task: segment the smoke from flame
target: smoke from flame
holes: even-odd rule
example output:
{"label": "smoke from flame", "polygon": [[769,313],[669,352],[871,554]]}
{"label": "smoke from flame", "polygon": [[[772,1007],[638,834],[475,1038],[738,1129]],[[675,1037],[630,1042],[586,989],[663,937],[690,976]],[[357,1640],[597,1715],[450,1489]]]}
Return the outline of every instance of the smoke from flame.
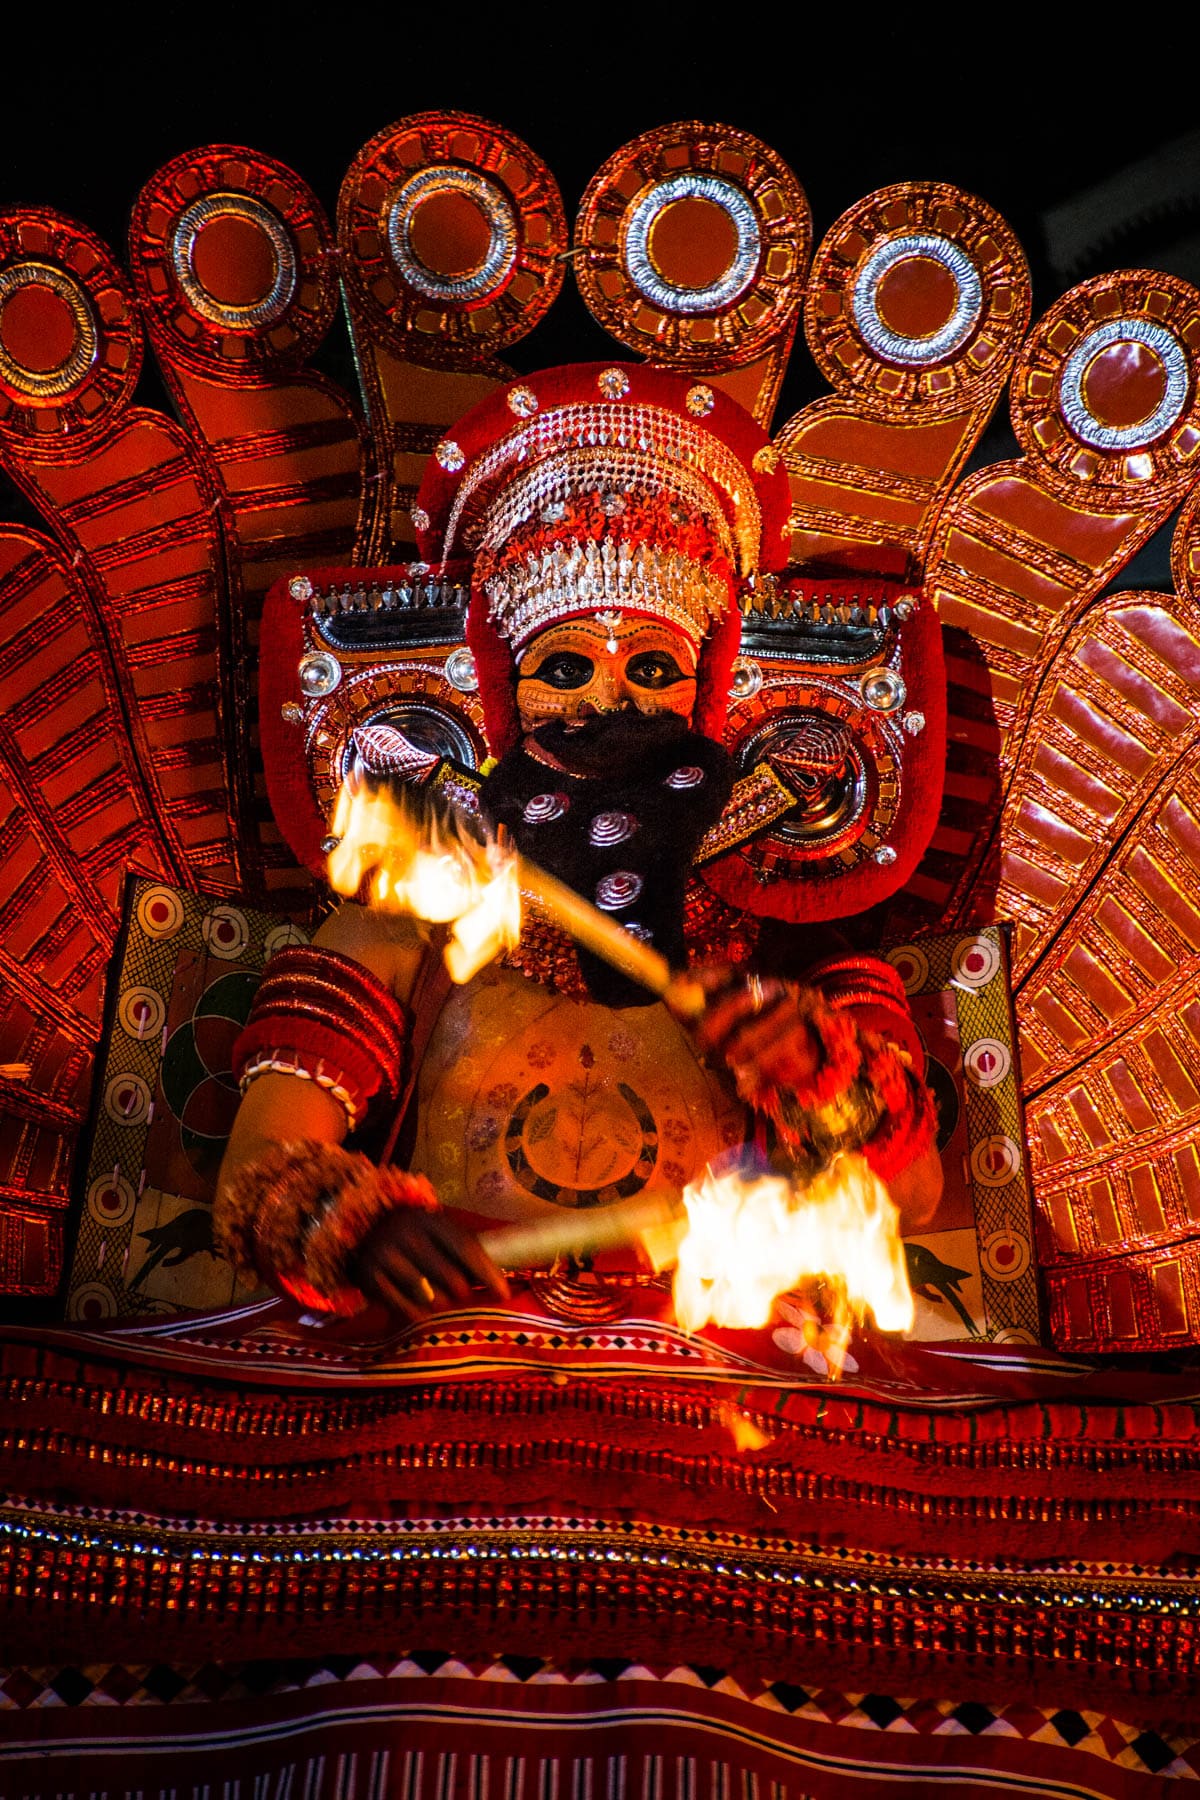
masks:
{"label": "smoke from flame", "polygon": [[452,979],[463,984],[503,950],[520,941],[521,903],[516,858],[500,844],[473,836],[468,829],[397,801],[387,789],[347,780],[339,793],[331,827],[337,842],[327,861],[332,888],[343,895],[356,896],[366,878],[372,905],[384,911],[408,914],[426,921],[453,925],[443,956]]}
{"label": "smoke from flame", "polygon": [[683,1192],[689,1226],[678,1245],[674,1285],[675,1314],[685,1330],[695,1331],[706,1323],[753,1328],[767,1324],[777,1295],[821,1282],[826,1306],[833,1313],[825,1330],[824,1353],[836,1372],[851,1328],[869,1310],[882,1330],[903,1331],[913,1323],[914,1308],[896,1210],[885,1188],[860,1156],[843,1153],[801,1190],[785,1178],[716,1176],[710,1172]]}

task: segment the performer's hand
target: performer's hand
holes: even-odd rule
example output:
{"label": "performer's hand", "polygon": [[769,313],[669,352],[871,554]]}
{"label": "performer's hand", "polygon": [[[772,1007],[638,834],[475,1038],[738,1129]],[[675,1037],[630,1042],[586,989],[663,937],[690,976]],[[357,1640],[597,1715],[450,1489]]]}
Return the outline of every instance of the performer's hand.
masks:
{"label": "performer's hand", "polygon": [[708,1006],[696,1027],[696,1041],[704,1054],[724,1061],[739,1080],[739,1087],[750,1091],[769,1086],[791,1091],[810,1082],[818,1067],[820,1044],[798,1001],[803,990],[794,984],[717,967],[695,971],[695,976],[709,996]]}
{"label": "performer's hand", "polygon": [[355,1276],[364,1294],[408,1320],[422,1319],[447,1301],[460,1302],[467,1300],[473,1288],[483,1287],[500,1299],[508,1299],[509,1288],[503,1272],[491,1261],[477,1237],[443,1213],[400,1208],[389,1213],[376,1224],[355,1258]]}

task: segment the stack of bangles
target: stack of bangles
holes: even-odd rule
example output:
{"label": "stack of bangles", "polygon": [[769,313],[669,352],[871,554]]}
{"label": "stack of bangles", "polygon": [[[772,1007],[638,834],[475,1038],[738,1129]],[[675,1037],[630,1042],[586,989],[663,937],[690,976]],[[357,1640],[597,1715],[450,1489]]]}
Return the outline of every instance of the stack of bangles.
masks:
{"label": "stack of bangles", "polygon": [[[889,1181],[931,1147],[936,1138],[936,1119],[930,1094],[912,1063],[924,1061],[898,976],[889,965],[872,958],[844,958],[809,973],[821,986],[766,983],[773,993],[786,989],[817,1047],[817,1065],[813,1075],[788,1087],[764,1082],[738,1083],[743,1099],[771,1120],[799,1170],[821,1168],[839,1151],[859,1151],[880,1179]],[[885,1029],[875,1029],[860,1022],[864,1014]]]}
{"label": "stack of bangles", "polygon": [[360,1128],[370,1108],[394,1106],[400,1093],[409,1026],[403,1008],[377,978],[352,958],[318,947],[289,947],[274,956],[256,993],[246,1027],[234,1043],[233,1068],[243,1090],[259,1075],[278,1072],[314,1082],[342,1105],[350,1131]]}

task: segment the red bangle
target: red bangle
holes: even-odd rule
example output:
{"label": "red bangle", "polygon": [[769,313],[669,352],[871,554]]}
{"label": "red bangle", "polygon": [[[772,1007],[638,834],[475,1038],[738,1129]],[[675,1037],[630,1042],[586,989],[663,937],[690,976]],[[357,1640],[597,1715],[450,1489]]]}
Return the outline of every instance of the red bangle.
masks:
{"label": "red bangle", "polygon": [[233,1046],[233,1070],[244,1090],[256,1076],[271,1071],[313,1080],[343,1105],[351,1131],[361,1123],[373,1101],[393,1106],[400,1092],[408,1027],[404,1011],[380,981],[353,959],[320,947],[290,947],[273,958],[255,996],[247,1024]]}
{"label": "red bangle", "polygon": [[876,1175],[887,1184],[936,1144],[937,1119],[933,1099],[927,1087],[914,1075],[907,1073],[905,1079],[905,1098],[903,1104],[894,1110],[890,1108],[882,1125],[862,1146],[861,1152]]}
{"label": "red bangle", "polygon": [[860,1027],[877,1032],[896,1043],[919,1075],[924,1072],[924,1049],[914,1024],[902,980],[892,965],[876,957],[865,955],[844,955],[824,959],[806,972],[804,979],[817,987],[835,1010],[855,1013]]}

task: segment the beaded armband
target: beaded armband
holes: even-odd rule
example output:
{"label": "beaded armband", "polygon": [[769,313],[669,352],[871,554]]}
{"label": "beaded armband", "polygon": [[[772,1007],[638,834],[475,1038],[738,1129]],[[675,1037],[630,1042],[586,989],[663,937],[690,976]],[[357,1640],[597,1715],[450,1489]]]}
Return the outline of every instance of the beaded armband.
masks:
{"label": "beaded armband", "polygon": [[408,1027],[406,1016],[396,1000],[370,972],[352,958],[318,947],[290,947],[275,955],[257,991],[246,1026],[233,1046],[233,1070],[243,1090],[259,1075],[274,1071],[313,1081],[343,1105],[350,1131],[360,1126],[373,1103],[394,1107],[400,1092]]}
{"label": "beaded armband", "polygon": [[379,1168],[363,1155],[311,1139],[282,1144],[237,1172],[217,1204],[214,1221],[217,1245],[240,1272],[284,1292],[308,1308],[348,1316],[361,1312],[367,1303],[354,1278],[354,1261],[375,1224],[388,1213],[401,1208],[436,1209],[437,1200],[427,1180],[390,1166]]}

